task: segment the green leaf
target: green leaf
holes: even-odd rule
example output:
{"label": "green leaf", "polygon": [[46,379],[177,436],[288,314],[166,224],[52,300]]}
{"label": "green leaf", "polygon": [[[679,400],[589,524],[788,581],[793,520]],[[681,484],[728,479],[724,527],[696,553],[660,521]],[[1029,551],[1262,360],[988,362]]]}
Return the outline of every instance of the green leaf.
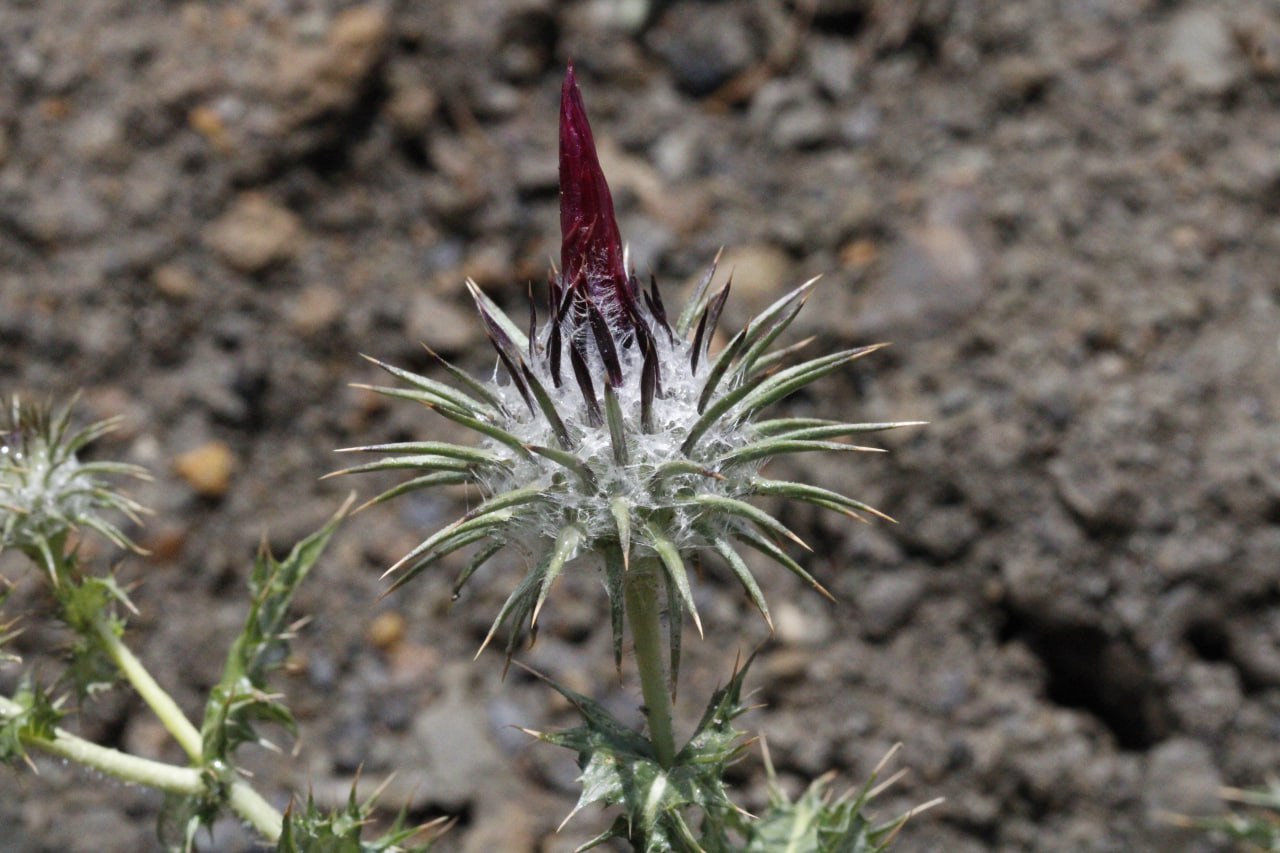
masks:
{"label": "green leaf", "polygon": [[492,319],[510,339],[517,348],[522,351],[527,351],[529,346],[527,336],[517,324],[513,322],[501,308],[481,290],[474,280],[466,279],[466,286],[471,296],[489,314]]}
{"label": "green leaf", "polygon": [[283,561],[278,561],[263,547],[256,559],[250,576],[251,606],[244,626],[229,652],[220,681],[210,693],[202,724],[203,751],[206,762],[228,764],[235,748],[246,742],[261,742],[255,724],[263,720],[278,723],[290,730],[294,727],[292,715],[280,701],[267,691],[267,677],[286,657],[290,635],[287,621],[288,609],[297,589],[321,555],[338,526],[347,514],[352,502],[350,498],[321,529],[299,542]]}
{"label": "green leaf", "polygon": [[433,846],[434,838],[421,843],[407,846],[407,842],[441,821],[422,826],[406,826],[406,813],[402,810],[384,834],[374,840],[361,840],[362,831],[371,821],[374,809],[374,797],[363,803],[357,802],[354,784],[345,808],[325,812],[317,806],[310,794],[304,804],[292,803],[285,813],[280,839],[274,849],[278,853],[424,853]]}
{"label": "green leaf", "polygon": [[704,535],[710,539],[716,552],[725,560],[763,617],[772,635],[774,628],[764,595],[748,566],[726,538],[716,534],[708,528],[704,528]]}
{"label": "green leaf", "polygon": [[752,482],[754,494],[765,496],[777,496],[809,502],[823,507],[856,511],[864,511],[887,521],[896,523],[893,518],[869,505],[831,490],[807,484],[757,478]]}
{"label": "green leaf", "polygon": [[814,277],[776,301],[749,322],[747,340],[753,344],[742,357],[737,366],[737,372],[741,377],[750,373],[760,358],[780,335],[787,329],[804,306],[820,277]]}
{"label": "green leaf", "polygon": [[[703,637],[703,630],[692,592],[687,572],[679,550],[656,524],[648,524],[645,528],[648,543],[659,557],[664,567],[667,577],[672,581],[685,608],[690,613],[699,635]],[[679,618],[678,614],[672,614],[670,618],[674,621]]]}
{"label": "green leaf", "polygon": [[751,528],[744,525],[738,525],[734,530],[734,536],[792,572],[829,600],[836,601],[830,592],[801,566],[774,543]]}
{"label": "green leaf", "polygon": [[755,422],[750,427],[750,431],[761,436],[771,436],[793,440],[821,440],[895,429],[903,427],[926,425],[926,421],[847,423],[817,418],[782,418]]}
{"label": "green leaf", "polygon": [[777,402],[797,390],[831,373],[849,363],[884,348],[889,344],[881,343],[856,348],[814,359],[784,370],[767,378],[748,396],[742,400],[741,407],[744,412],[752,412]]}
{"label": "green leaf", "polygon": [[469,562],[459,575],[452,588],[452,597],[455,601],[460,596],[460,591],[474,573],[507,545],[506,541],[499,539],[479,551]]}
{"label": "green leaf", "polygon": [[731,722],[745,710],[739,703],[744,667],[726,687],[716,692],[695,733],[668,770],[660,766],[648,740],[619,722],[595,701],[544,678],[547,683],[574,705],[583,719],[583,725],[562,732],[536,733],[539,740],[577,752],[582,793],[566,822],[588,805],[619,806],[623,812],[607,831],[577,849],[589,850],[613,838],[624,839],[636,850],[646,853],[691,852],[702,850],[728,851],[728,847],[703,846],[690,830],[683,813],[693,808],[721,823],[737,823],[737,811],[729,799],[723,780],[726,766],[739,758],[742,750],[741,734],[732,729]]}
{"label": "green leaf", "polygon": [[606,383],[604,393],[606,417],[609,430],[614,459],[620,465],[626,465],[628,461],[628,452],[624,418],[616,394],[613,390],[612,386]]}
{"label": "green leaf", "polygon": [[21,761],[29,762],[26,749],[26,743],[33,740],[53,740],[57,725],[65,713],[61,708],[62,700],[56,699],[29,675],[24,675],[11,699],[21,710],[17,713],[0,716],[0,762],[11,764]]}
{"label": "green leaf", "polygon": [[470,396],[457,388],[381,361],[367,355],[362,355],[365,359],[408,384],[441,400],[461,410],[479,415],[494,416],[499,412],[497,408]]}
{"label": "green leaf", "polygon": [[722,247],[717,253],[710,266],[699,281],[690,297],[681,312],[674,327],[675,335],[682,339],[686,337],[695,317],[702,311],[705,306],[707,292],[715,273],[723,252]]}
{"label": "green leaf", "polygon": [[627,562],[625,547],[613,542],[606,542],[603,546],[603,561],[604,581],[609,604],[613,651],[616,667],[620,673],[622,662],[625,594],[624,587],[624,580],[627,569]]}
{"label": "green leaf", "polygon": [[591,470],[578,456],[563,450],[543,446],[525,445],[528,450],[553,461],[575,474],[585,486],[593,490],[597,487],[594,475]]}
{"label": "green leaf", "polygon": [[875,822],[867,813],[868,806],[877,793],[892,783],[897,776],[874,788],[881,770],[897,751],[895,746],[859,790],[834,798],[829,790],[835,774],[827,774],[814,781],[794,802],[781,790],[766,750],[766,769],[769,778],[770,802],[768,809],[756,820],[747,825],[747,841],[742,853],[881,853],[889,848],[898,832],[909,818],[941,802],[936,800],[914,808],[905,814],[885,822]]}
{"label": "green leaf", "polygon": [[460,461],[456,459],[433,456],[404,456],[402,457],[389,457],[381,460],[331,472],[323,476],[322,479],[353,474],[392,470],[416,469],[425,471],[463,473],[473,471],[475,467],[474,463]]}
{"label": "green leaf", "polygon": [[474,482],[475,478],[471,473],[439,472],[412,479],[386,490],[357,508],[357,512],[414,491],[444,485],[461,485]]}
{"label": "green leaf", "polygon": [[719,458],[719,465],[726,467],[769,458],[776,456],[808,452],[884,452],[882,449],[827,441],[797,441],[771,438],[767,440],[746,445]]}
{"label": "green leaf", "polygon": [[506,466],[510,463],[489,451],[479,448],[449,443],[429,441],[420,442],[400,442],[384,444],[342,448],[336,451],[340,453],[359,452],[379,452],[397,454],[441,456],[481,464]]}
{"label": "green leaf", "polygon": [[552,586],[568,561],[574,557],[579,546],[585,537],[584,531],[575,525],[567,525],[559,531],[546,568],[542,575],[541,586],[530,620],[531,628],[536,626],[538,617]]}
{"label": "green leaf", "polygon": [[762,529],[792,540],[807,550],[812,550],[807,544],[788,528],[768,513],[744,501],[719,495],[709,494],[699,494],[690,499],[691,502],[701,507],[746,519]]}

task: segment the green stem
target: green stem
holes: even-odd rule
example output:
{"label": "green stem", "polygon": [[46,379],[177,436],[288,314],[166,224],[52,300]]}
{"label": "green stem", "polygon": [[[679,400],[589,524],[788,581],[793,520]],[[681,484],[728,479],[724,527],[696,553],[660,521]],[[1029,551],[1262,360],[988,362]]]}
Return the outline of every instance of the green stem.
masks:
{"label": "green stem", "polygon": [[135,655],[124,644],[106,618],[100,617],[94,621],[94,629],[105,650],[125,678],[156,715],[164,727],[174,738],[195,764],[203,761],[203,744],[201,734],[185,716],[171,696],[163,690]]}
{"label": "green stem", "polygon": [[[204,781],[198,768],[176,766],[128,754],[90,742],[58,728],[51,739],[26,736],[22,738],[23,744],[41,751],[70,760],[123,780],[175,793],[194,795],[204,791]],[[0,696],[0,717],[11,718],[20,715],[24,709],[19,703]]]}
{"label": "green stem", "polygon": [[[155,680],[141,662],[121,640],[107,620],[101,617],[94,622],[94,629],[104,648],[120,671],[186,753],[195,765],[203,764],[203,740],[199,731],[185,716],[175,701]],[[283,816],[255,790],[242,780],[233,780],[229,786],[228,802],[233,811],[249,823],[268,841],[276,842],[282,832]]]}
{"label": "green stem", "polygon": [[650,735],[657,759],[664,768],[672,767],[676,755],[672,716],[672,705],[668,691],[662,644],[659,595],[659,575],[654,561],[646,560],[633,563],[625,581],[625,600],[628,620],[630,624]]}

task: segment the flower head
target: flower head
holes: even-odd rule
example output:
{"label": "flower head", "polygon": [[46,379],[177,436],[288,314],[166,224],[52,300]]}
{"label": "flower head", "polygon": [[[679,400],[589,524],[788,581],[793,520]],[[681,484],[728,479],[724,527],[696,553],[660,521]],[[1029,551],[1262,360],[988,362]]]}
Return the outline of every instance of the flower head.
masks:
{"label": "flower head", "polygon": [[71,405],[65,407],[55,414],[45,407],[20,403],[15,397],[7,409],[7,421],[0,429],[0,549],[13,548],[26,552],[54,572],[53,542],[74,529],[85,527],[96,531],[121,548],[137,548],[114,523],[101,516],[103,510],[116,510],[136,523],[145,509],[130,498],[109,488],[100,478],[104,475],[123,475],[145,480],[147,472],[136,466],[111,462],[81,462],[76,455],[84,446],[116,428],[116,419],[97,422],[74,433],[69,430]]}
{"label": "flower head", "polygon": [[[529,558],[530,571],[499,611],[486,643],[507,624],[509,657],[526,630],[535,628],[543,603],[561,571],[578,557],[600,566],[610,604],[615,653],[620,655],[623,623],[622,582],[639,561],[662,572],[673,615],[685,610],[702,631],[684,560],[700,549],[716,551],[768,621],[767,603],[738,549],[745,545],[775,560],[824,594],[826,590],[783,549],[787,541],[806,547],[794,533],[748,500],[755,495],[786,496],[851,516],[882,514],[861,502],[823,488],[763,478],[759,469],[772,457],[797,452],[874,450],[837,440],[906,423],[852,423],[810,418],[757,419],[762,409],[881,347],[876,344],[832,353],[788,367],[781,366],[801,345],[770,349],[800,311],[817,280],[806,282],[763,310],[713,355],[709,348],[731,285],[710,293],[717,265],[713,262],[678,317],[669,317],[654,279],[645,291],[630,272],[572,66],[562,90],[560,138],[562,269],[550,277],[547,321],[539,327],[534,309],[523,330],[471,281],[467,284],[502,368],[492,381],[481,381],[446,363],[455,386],[374,361],[410,387],[373,389],[418,402],[481,435],[479,447],[427,441],[349,448],[386,455],[384,459],[336,473],[408,468],[419,475],[370,501],[375,504],[414,490],[448,484],[474,484],[485,500],[457,521],[427,537],[388,572],[400,572],[396,587],[468,545],[479,548],[455,584],[456,592],[492,555],[510,546]],[[672,664],[678,657],[681,618],[672,615]]]}

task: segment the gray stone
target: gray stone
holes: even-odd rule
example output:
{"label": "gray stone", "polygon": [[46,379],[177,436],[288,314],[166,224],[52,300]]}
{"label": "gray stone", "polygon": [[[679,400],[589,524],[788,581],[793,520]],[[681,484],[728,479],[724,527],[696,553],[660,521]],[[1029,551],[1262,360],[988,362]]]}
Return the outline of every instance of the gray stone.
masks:
{"label": "gray stone", "polygon": [[859,622],[864,632],[873,639],[879,639],[887,636],[907,621],[923,596],[926,588],[926,580],[923,573],[899,571],[875,577],[858,595]]}
{"label": "gray stone", "polygon": [[261,193],[247,192],[236,199],[232,206],[207,229],[204,242],[231,268],[246,274],[258,274],[275,265],[293,259],[299,247],[302,235],[301,223],[293,213]]}
{"label": "gray stone", "polygon": [[1155,827],[1167,822],[1169,815],[1202,816],[1214,814],[1222,810],[1220,795],[1222,779],[1209,748],[1202,742],[1185,737],[1177,737],[1162,743],[1153,750],[1148,758],[1143,800],[1148,819]]}
{"label": "gray stone", "polygon": [[707,4],[685,2],[675,4],[661,17],[649,37],[650,46],[666,63],[679,86],[692,95],[703,96],[710,94],[748,67],[757,57],[752,35],[744,19],[743,7],[733,4]]}
{"label": "gray stone", "polygon": [[1164,54],[1164,62],[1192,91],[1213,95],[1223,94],[1238,84],[1245,69],[1229,27],[1219,14],[1210,9],[1191,5],[1172,21]]}

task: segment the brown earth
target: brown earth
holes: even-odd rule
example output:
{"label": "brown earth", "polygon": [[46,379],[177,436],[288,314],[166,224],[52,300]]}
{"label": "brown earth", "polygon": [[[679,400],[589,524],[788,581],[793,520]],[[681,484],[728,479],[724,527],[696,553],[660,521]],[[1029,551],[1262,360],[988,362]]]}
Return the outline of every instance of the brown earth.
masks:
{"label": "brown earth", "polygon": [[[343,444],[450,434],[443,421],[347,387],[374,377],[357,352],[427,370],[420,340],[482,372],[492,368],[460,283],[469,275],[511,306],[557,252],[555,105],[565,59],[575,58],[634,263],[678,289],[723,245],[736,272],[733,322],[814,273],[827,277],[795,331],[825,347],[892,339],[893,349],[786,406],[833,416],[930,419],[929,428],[890,436],[888,457],[794,462],[787,472],[851,491],[901,520],[871,528],[789,509],[786,519],[818,547],[810,567],[843,601],[832,608],[778,573],[764,574],[779,628],[752,677],[768,710],[753,715],[788,786],[832,768],[859,783],[894,741],[912,774],[883,799],[883,815],[939,795],[948,801],[906,828],[902,851],[1206,851],[1224,849],[1167,823],[1165,812],[1211,813],[1219,784],[1256,784],[1280,768],[1280,110],[1280,8],[1273,3],[1134,0],[839,0],[703,3],[636,0],[421,2],[9,3],[0,4],[0,390],[44,397],[84,389],[83,416],[126,415],[128,427],[96,452],[148,465],[158,476],[137,494],[158,512],[141,536],[155,556],[122,563],[143,615],[131,622],[134,647],[194,714],[243,615],[245,571],[263,528],[280,551],[321,522],[354,484],[319,480]],[[340,801],[358,768],[374,782],[397,770],[386,804],[409,803],[413,816],[459,815],[444,850],[569,851],[603,821],[591,813],[553,834],[573,799],[573,761],[510,727],[567,724],[571,716],[542,686],[471,656],[508,585],[501,571],[450,608],[451,569],[380,601],[379,571],[458,508],[438,498],[376,509],[348,522],[297,605],[313,617],[281,682],[303,724],[297,758],[246,751],[261,784],[282,806],[291,790]],[[0,837],[10,851],[153,850],[158,797],[46,761],[40,772],[0,772]],[[564,578],[529,663],[635,717],[636,691],[612,675],[602,589],[588,574]],[[738,592],[712,569],[698,588],[709,639],[690,643],[680,710],[687,725],[706,691],[766,632]],[[93,704],[77,725],[105,742],[176,760],[180,755],[137,701],[118,690]],[[33,618],[19,646],[34,664],[64,636]],[[219,823],[205,849],[252,849],[235,821]],[[763,796],[756,752],[737,774],[748,806]],[[4,574],[24,578],[17,605],[40,603],[37,581],[6,556]]]}

